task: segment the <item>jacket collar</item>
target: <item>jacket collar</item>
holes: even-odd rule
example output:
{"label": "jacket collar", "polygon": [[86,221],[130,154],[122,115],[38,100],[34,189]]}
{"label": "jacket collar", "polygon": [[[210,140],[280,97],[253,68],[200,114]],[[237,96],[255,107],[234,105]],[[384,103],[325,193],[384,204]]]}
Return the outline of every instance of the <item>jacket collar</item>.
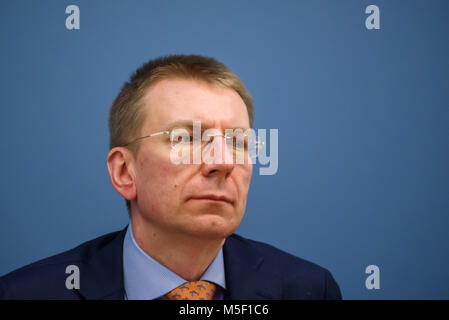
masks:
{"label": "jacket collar", "polygon": [[223,248],[224,259],[225,265],[226,283],[228,290],[225,299],[240,300],[280,299],[282,295],[279,277],[264,269],[264,259],[258,249],[251,245],[249,241],[237,235],[232,235],[227,238]]}
{"label": "jacket collar", "polygon": [[80,288],[78,292],[84,299],[111,300],[124,300],[123,260],[123,243],[127,228],[126,226],[123,230],[111,234],[109,239],[99,243],[96,248],[90,248],[83,259],[84,261],[83,267],[80,271]]}

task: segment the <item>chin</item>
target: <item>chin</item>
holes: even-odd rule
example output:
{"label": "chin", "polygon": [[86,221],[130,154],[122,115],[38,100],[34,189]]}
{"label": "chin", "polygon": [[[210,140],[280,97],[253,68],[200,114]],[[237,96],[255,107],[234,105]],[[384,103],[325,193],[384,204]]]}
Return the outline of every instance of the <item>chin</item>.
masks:
{"label": "chin", "polygon": [[232,234],[236,230],[238,226],[240,221],[236,222],[225,218],[221,216],[213,215],[208,215],[195,220],[192,226],[192,232],[196,235],[200,237],[213,238],[225,238]]}

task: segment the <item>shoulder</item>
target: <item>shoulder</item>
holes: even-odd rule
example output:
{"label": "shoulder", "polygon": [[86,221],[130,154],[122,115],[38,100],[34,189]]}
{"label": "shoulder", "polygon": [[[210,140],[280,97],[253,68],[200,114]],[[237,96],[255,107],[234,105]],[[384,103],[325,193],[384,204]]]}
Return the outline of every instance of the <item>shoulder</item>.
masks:
{"label": "shoulder", "polygon": [[286,252],[266,243],[245,238],[236,234],[234,234],[227,239],[232,241],[242,252],[245,251],[247,255],[259,256],[263,262],[261,265],[261,269],[277,278],[282,282],[282,291],[285,299],[296,299],[304,296],[313,299],[341,299],[341,292],[337,283],[329,270],[317,264]]}
{"label": "shoulder", "polygon": [[89,263],[92,257],[114,239],[121,231],[117,231],[102,236],[86,242],[72,249],[38,261],[20,268],[0,277],[0,299],[56,299],[77,299],[76,292],[71,290],[67,290],[65,283],[66,279],[69,275],[66,272],[68,266],[74,265],[81,268]]}
{"label": "shoulder", "polygon": [[293,255],[275,247],[275,246],[262,242],[245,238],[242,236],[235,234],[233,234],[230,238],[239,243],[241,247],[256,254],[260,254],[264,259],[264,263],[276,263],[283,262],[283,266],[287,267],[300,268],[305,271],[316,272],[321,272],[325,270],[325,269],[318,265],[314,263]]}

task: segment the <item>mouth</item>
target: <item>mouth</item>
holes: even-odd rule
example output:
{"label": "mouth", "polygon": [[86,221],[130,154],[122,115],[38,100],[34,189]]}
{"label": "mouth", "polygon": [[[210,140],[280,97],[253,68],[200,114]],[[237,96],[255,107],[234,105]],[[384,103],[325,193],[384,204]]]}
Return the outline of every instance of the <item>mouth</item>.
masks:
{"label": "mouth", "polygon": [[206,201],[223,202],[228,203],[232,205],[234,202],[229,198],[225,196],[220,196],[211,194],[207,194],[209,195],[195,196],[191,197],[190,200],[201,200]]}

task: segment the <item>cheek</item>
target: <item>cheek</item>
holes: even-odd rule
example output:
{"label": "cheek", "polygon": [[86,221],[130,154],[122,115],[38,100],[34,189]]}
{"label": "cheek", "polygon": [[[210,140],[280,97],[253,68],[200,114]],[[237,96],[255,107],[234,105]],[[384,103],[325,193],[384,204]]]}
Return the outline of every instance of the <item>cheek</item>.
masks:
{"label": "cheek", "polygon": [[244,186],[247,193],[249,188],[249,187],[252,176],[252,172],[253,166],[251,165],[245,165],[245,166],[241,168],[242,174],[241,172],[242,179],[242,183]]}
{"label": "cheek", "polygon": [[140,201],[147,199],[156,204],[166,192],[165,188],[167,187],[166,182],[171,180],[170,171],[164,163],[163,159],[160,159],[156,156],[143,156],[139,158],[137,169],[135,174],[137,193]]}
{"label": "cheek", "polygon": [[180,166],[175,166],[168,161],[170,160],[159,158],[155,155],[148,155],[139,158],[138,167],[136,171],[136,185],[138,198],[138,202],[142,204],[146,203],[145,207],[150,206],[149,210],[154,211],[163,211],[178,205],[177,199],[179,199],[181,190],[180,185]]}
{"label": "cheek", "polygon": [[237,182],[237,186],[239,194],[240,201],[243,206],[246,202],[247,195],[249,190],[250,183],[252,176],[252,166],[242,166],[242,167],[235,168],[238,169],[236,173],[237,173],[238,177]]}

